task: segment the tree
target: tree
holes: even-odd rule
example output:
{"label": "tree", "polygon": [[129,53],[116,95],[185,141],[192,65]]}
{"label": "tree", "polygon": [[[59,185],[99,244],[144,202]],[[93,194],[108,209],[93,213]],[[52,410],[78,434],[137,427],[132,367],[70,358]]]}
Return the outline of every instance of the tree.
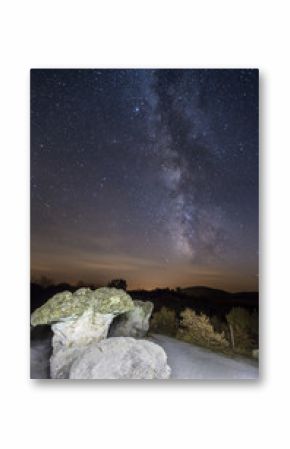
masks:
{"label": "tree", "polygon": [[127,289],[127,284],[126,280],[122,279],[113,279],[108,283],[108,287],[113,287],[118,289],[122,289],[126,291]]}

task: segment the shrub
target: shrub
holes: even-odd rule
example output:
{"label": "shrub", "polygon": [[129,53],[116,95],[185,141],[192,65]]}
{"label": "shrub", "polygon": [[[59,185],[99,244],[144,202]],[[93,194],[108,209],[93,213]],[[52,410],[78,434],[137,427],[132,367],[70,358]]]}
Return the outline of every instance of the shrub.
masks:
{"label": "shrub", "polygon": [[215,332],[215,331],[209,319],[205,314],[197,315],[194,310],[187,308],[181,314],[181,318],[180,327],[176,337],[188,342],[193,343],[204,346],[215,348],[225,348],[229,346],[229,342],[225,338],[224,332]]}
{"label": "shrub", "polygon": [[251,318],[250,313],[245,309],[240,307],[236,307],[231,309],[231,310],[226,316],[227,321],[230,329],[231,339],[232,348],[237,350],[242,351],[252,348],[253,344],[254,344],[251,330],[255,328],[255,317]]}
{"label": "shrub", "polygon": [[177,331],[177,324],[176,315],[175,311],[170,309],[166,307],[162,307],[159,311],[154,313],[150,323],[150,331],[171,336],[175,336]]}
{"label": "shrub", "polygon": [[259,321],[258,312],[255,310],[254,310],[251,315],[250,320],[250,331],[253,338],[256,342],[258,342],[259,328]]}
{"label": "shrub", "polygon": [[210,319],[210,321],[212,325],[215,332],[222,333],[220,332],[224,331],[224,324],[220,318],[216,315],[213,315]]}

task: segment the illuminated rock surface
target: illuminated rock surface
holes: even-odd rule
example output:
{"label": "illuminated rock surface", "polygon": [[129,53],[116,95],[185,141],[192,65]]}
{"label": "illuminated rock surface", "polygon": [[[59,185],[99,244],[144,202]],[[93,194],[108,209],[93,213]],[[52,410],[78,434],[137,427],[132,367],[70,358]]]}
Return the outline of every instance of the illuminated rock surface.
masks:
{"label": "illuminated rock surface", "polygon": [[159,346],[147,340],[138,340],[128,337],[113,337],[88,346],[76,359],[72,364],[69,375],[69,379],[169,379],[171,370],[167,364],[167,357],[165,351]]}
{"label": "illuminated rock surface", "polygon": [[134,309],[121,315],[114,319],[109,332],[109,336],[116,337],[122,336],[126,337],[128,336],[136,338],[142,338],[146,336],[149,328],[149,320],[151,316],[154,307],[152,302],[148,301],[139,301],[134,301]]}

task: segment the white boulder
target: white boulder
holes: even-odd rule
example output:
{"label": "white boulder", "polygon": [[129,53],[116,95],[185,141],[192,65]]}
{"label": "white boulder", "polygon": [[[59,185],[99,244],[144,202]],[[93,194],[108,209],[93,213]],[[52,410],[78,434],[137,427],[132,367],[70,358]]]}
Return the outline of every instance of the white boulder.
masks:
{"label": "white boulder", "polygon": [[75,347],[69,348],[63,347],[59,347],[58,351],[54,351],[50,359],[50,378],[55,379],[65,379],[69,378],[69,374],[72,363],[81,355],[84,350],[84,347]]}
{"label": "white boulder", "polygon": [[69,379],[169,379],[171,370],[167,363],[167,356],[164,350],[156,344],[146,340],[138,340],[128,337],[113,337],[90,345],[82,350],[76,357],[70,368]]}

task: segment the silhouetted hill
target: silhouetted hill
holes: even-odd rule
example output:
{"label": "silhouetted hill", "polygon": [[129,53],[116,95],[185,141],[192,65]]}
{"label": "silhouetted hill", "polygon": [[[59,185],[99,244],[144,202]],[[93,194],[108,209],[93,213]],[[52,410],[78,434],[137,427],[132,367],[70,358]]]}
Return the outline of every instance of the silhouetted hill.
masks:
{"label": "silhouetted hill", "polygon": [[223,290],[215,289],[209,287],[201,286],[191,286],[193,287],[189,287],[180,289],[181,292],[191,297],[200,297],[198,298],[204,297],[208,297],[206,298],[213,297],[222,296],[224,297],[230,295],[230,293]]}
{"label": "silhouetted hill", "polygon": [[179,314],[184,308],[188,307],[193,309],[198,312],[203,312],[210,316],[213,315],[223,316],[229,312],[234,307],[243,307],[247,309],[258,309],[259,305],[259,296],[258,292],[244,292],[232,293],[225,291],[202,286],[194,286],[175,290],[165,289],[158,289],[151,291],[131,291],[130,293],[135,299],[151,300],[154,304],[154,309],[157,310],[164,306],[174,309]]}
{"label": "silhouetted hill", "polygon": [[180,290],[191,298],[203,298],[207,300],[211,299],[216,302],[227,303],[228,301],[230,305],[235,304],[235,305],[244,307],[246,306],[256,308],[258,308],[259,297],[258,292],[242,292],[232,293],[222,290],[202,286],[190,287]]}

